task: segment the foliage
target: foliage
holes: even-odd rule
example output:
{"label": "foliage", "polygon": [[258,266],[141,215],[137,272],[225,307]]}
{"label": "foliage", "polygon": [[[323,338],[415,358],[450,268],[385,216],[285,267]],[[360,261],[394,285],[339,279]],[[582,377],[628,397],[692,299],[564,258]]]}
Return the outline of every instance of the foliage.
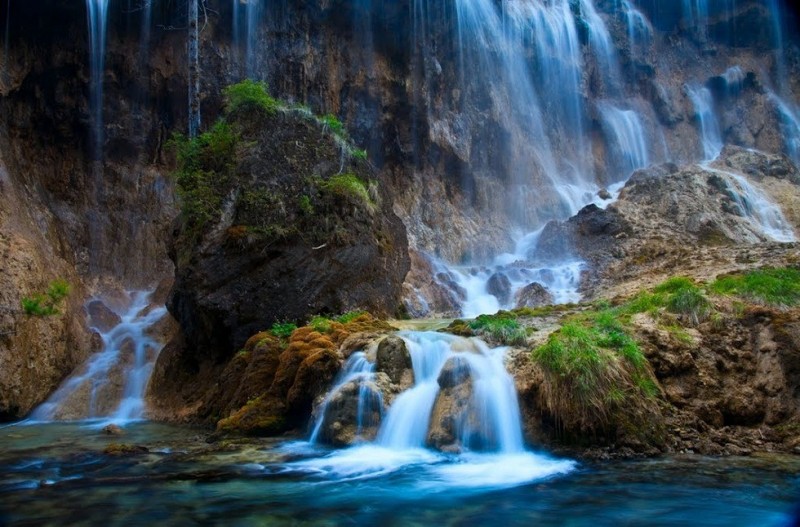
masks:
{"label": "foliage", "polygon": [[263,110],[271,114],[281,107],[281,103],[269,95],[268,86],[266,82],[259,82],[248,79],[229,86],[224,89],[225,104],[228,113],[233,113],[242,110],[250,111],[255,110]]}
{"label": "foliage", "polygon": [[71,289],[70,284],[62,279],[57,279],[49,284],[47,291],[43,294],[37,294],[30,297],[24,297],[21,301],[22,307],[25,314],[31,316],[51,316],[59,313],[58,305],[63,299],[67,297]]}
{"label": "foliage", "polygon": [[793,306],[800,303],[800,270],[793,268],[765,268],[744,273],[740,273],[721,277],[711,284],[711,290],[718,294],[735,295],[755,302],[777,306]]}
{"label": "foliage", "polygon": [[547,404],[562,427],[575,430],[603,430],[613,422],[612,416],[619,412],[632,413],[648,404],[658,393],[657,385],[649,365],[637,343],[626,331],[620,319],[620,311],[612,308],[577,315],[568,320],[559,330],[551,334],[547,342],[534,350],[531,357],[544,369],[546,380],[544,391]]}
{"label": "foliage", "polygon": [[302,214],[307,215],[305,216],[310,216],[314,214],[314,208],[311,202],[311,198],[307,195],[301,195],[298,199],[298,206]]}
{"label": "foliage", "polygon": [[364,149],[353,149],[352,152],[353,157],[360,160],[366,160],[367,158],[367,151]]}
{"label": "foliage", "polygon": [[332,326],[331,327],[332,320],[324,316],[318,315],[313,317],[309,321],[307,325],[317,332],[322,333],[326,333],[330,331]]}
{"label": "foliage", "polygon": [[277,337],[284,339],[289,338],[294,331],[298,328],[296,324],[289,322],[276,322],[271,326],[270,332]]}
{"label": "foliage", "polygon": [[176,151],[178,166],[176,173],[177,188],[181,206],[181,212],[184,220],[191,230],[198,231],[211,221],[219,217],[236,162],[236,151],[239,138],[228,123],[220,120],[209,130],[192,140],[181,134],[175,134],[170,144]]}
{"label": "foliage", "polygon": [[703,321],[707,320],[714,311],[713,305],[705,296],[702,290],[689,278],[680,276],[671,278],[658,286],[654,290],[656,294],[664,294],[664,304],[669,312],[687,316],[692,323],[696,325]]}
{"label": "foliage", "polygon": [[319,118],[320,121],[323,125],[326,128],[332,133],[337,136],[344,139],[346,136],[346,132],[343,123],[334,115],[329,113]]}
{"label": "foliage", "polygon": [[362,316],[367,314],[367,312],[362,310],[357,310],[353,311],[350,311],[333,318],[335,321],[342,324],[346,324]]}
{"label": "foliage", "polygon": [[506,311],[500,311],[493,315],[481,315],[468,323],[469,328],[476,334],[488,337],[493,340],[508,345],[525,345],[527,338],[527,332],[518,322],[514,313]]}
{"label": "foliage", "polygon": [[328,179],[322,182],[320,186],[321,189],[334,195],[362,203],[368,206],[373,205],[366,186],[358,177],[351,173],[344,173],[332,176]]}

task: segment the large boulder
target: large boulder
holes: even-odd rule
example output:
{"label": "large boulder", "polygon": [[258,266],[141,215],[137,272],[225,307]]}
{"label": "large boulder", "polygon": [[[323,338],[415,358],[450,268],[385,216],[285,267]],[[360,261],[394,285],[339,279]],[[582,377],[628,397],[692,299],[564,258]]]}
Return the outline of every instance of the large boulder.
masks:
{"label": "large boulder", "polygon": [[330,395],[326,404],[320,405],[317,409],[316,420],[324,419],[318,440],[339,447],[351,445],[359,441],[370,441],[376,437],[381,421],[384,409],[381,390],[374,382],[356,379],[343,385]]}
{"label": "large boulder", "polygon": [[537,282],[529,284],[518,291],[515,296],[516,308],[522,308],[527,307],[532,308],[547,305],[554,304],[554,297],[547,289]]}
{"label": "large boulder", "polygon": [[481,445],[471,445],[472,439],[468,433],[477,429],[477,424],[480,418],[477,414],[475,405],[473,401],[473,380],[467,363],[464,358],[456,356],[449,359],[445,364],[437,380],[440,390],[433,407],[426,442],[430,447],[449,452],[456,452],[468,447]]}
{"label": "large boulder", "polygon": [[414,376],[411,357],[404,340],[396,336],[390,336],[382,340],[378,347],[376,355],[376,371],[386,373],[392,383],[399,385],[404,389],[414,384]]}
{"label": "large boulder", "polygon": [[241,138],[239,147],[230,151],[227,163],[216,160],[207,164],[224,183],[195,183],[199,188],[182,191],[192,196],[204,189],[224,198],[210,204],[202,198],[188,198],[174,231],[170,254],[175,264],[175,281],[167,306],[180,324],[187,344],[197,356],[219,360],[232,356],[251,335],[277,321],[302,321],[314,313],[342,313],[360,308],[380,316],[393,316],[399,307],[403,280],[409,267],[405,228],[392,210],[390,197],[369,163],[350,152],[355,151],[313,117],[298,111],[270,112],[251,107],[228,116],[230,125]]}

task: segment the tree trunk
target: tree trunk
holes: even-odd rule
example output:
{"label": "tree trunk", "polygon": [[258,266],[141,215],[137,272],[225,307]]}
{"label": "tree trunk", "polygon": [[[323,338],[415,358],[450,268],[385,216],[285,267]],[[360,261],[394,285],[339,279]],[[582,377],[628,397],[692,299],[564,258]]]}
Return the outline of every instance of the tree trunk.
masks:
{"label": "tree trunk", "polygon": [[200,81],[199,48],[198,9],[198,0],[189,0],[188,9],[188,54],[189,68],[188,91],[189,104],[188,105],[188,117],[189,137],[193,138],[198,135],[200,127]]}

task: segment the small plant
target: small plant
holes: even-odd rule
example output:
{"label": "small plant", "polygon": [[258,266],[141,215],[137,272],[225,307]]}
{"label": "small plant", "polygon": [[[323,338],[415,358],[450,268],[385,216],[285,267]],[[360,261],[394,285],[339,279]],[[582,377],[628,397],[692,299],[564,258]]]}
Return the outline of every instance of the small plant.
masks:
{"label": "small plant", "polygon": [[373,204],[366,186],[358,177],[351,173],[336,174],[321,183],[321,189],[337,196],[357,201],[369,206]]}
{"label": "small plant", "polygon": [[707,320],[714,311],[713,305],[704,295],[702,290],[690,279],[686,277],[673,277],[655,288],[655,293],[659,293],[666,294],[666,298],[665,303],[667,310],[673,313],[687,316],[692,323],[696,325],[703,321]]}
{"label": "small plant", "polygon": [[477,335],[487,336],[496,341],[508,345],[517,345],[524,346],[527,340],[527,332],[518,322],[514,313],[506,311],[501,311],[494,315],[481,315],[468,323],[469,328]]}
{"label": "small plant", "polygon": [[344,139],[346,135],[344,126],[342,122],[334,115],[330,113],[320,117],[320,121],[324,127],[328,129],[332,133],[337,136]]}
{"label": "small plant", "polygon": [[711,284],[711,290],[718,294],[735,295],[759,303],[776,306],[793,306],[800,303],[800,270],[793,268],[765,268],[741,274],[735,274],[721,277]]}
{"label": "small plant", "polygon": [[38,294],[31,297],[26,297],[21,300],[22,308],[26,315],[33,316],[51,316],[59,313],[58,305],[63,299],[67,297],[71,289],[69,283],[61,279],[57,279],[49,284],[47,291],[43,294]]}
{"label": "small plant", "polygon": [[248,110],[263,110],[271,114],[280,108],[280,102],[269,95],[268,87],[267,83],[254,81],[248,79],[235,84],[231,85],[224,89],[225,102],[228,113],[233,113],[241,109]]}
{"label": "small plant", "polygon": [[273,335],[282,339],[286,339],[290,337],[293,332],[298,328],[294,323],[286,322],[281,323],[275,322],[270,330]]}
{"label": "small plant", "polygon": [[331,329],[332,320],[330,318],[319,315],[313,317],[307,324],[315,331],[322,333],[328,333]]}
{"label": "small plant", "polygon": [[364,149],[354,149],[352,152],[352,156],[357,159],[362,160],[366,160],[367,158],[367,151]]}
{"label": "small plant", "polygon": [[314,214],[314,208],[311,202],[311,198],[307,195],[301,195],[298,199],[298,206],[302,214],[307,215],[305,216],[310,216]]}
{"label": "small plant", "polygon": [[342,324],[346,324],[368,313],[367,312],[358,310],[359,311],[350,311],[341,315],[337,316],[334,320]]}

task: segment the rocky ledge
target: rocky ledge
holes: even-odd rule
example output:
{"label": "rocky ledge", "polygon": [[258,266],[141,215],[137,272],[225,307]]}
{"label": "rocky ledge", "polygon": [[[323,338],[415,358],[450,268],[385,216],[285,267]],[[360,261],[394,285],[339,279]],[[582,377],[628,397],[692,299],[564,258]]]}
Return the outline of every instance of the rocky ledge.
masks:
{"label": "rocky ledge", "polygon": [[[179,415],[204,420],[219,410],[218,418],[228,416],[227,404],[208,405],[209,393],[199,386],[220,384],[241,363],[237,351],[278,356],[277,349],[248,339],[278,323],[301,323],[316,313],[332,315],[363,309],[383,317],[393,315],[400,304],[401,286],[409,265],[405,228],[391,209],[391,201],[363,152],[349,142],[342,124],[332,116],[316,117],[303,107],[291,107],[271,98],[263,85],[247,81],[227,89],[227,116],[197,139],[176,138],[177,164],[176,174],[182,212],[175,225],[170,253],[177,270],[167,307],[179,323],[183,333],[165,348],[159,360],[149,389],[158,415]],[[293,384],[290,374],[272,391],[285,399]],[[290,395],[286,412],[294,416],[300,406],[310,413],[310,403],[295,405]],[[333,375],[340,363],[330,355],[332,367],[325,370]],[[231,408],[245,404],[235,397]],[[313,381],[319,383],[331,377],[323,375]],[[305,360],[301,353],[291,360]]]}

